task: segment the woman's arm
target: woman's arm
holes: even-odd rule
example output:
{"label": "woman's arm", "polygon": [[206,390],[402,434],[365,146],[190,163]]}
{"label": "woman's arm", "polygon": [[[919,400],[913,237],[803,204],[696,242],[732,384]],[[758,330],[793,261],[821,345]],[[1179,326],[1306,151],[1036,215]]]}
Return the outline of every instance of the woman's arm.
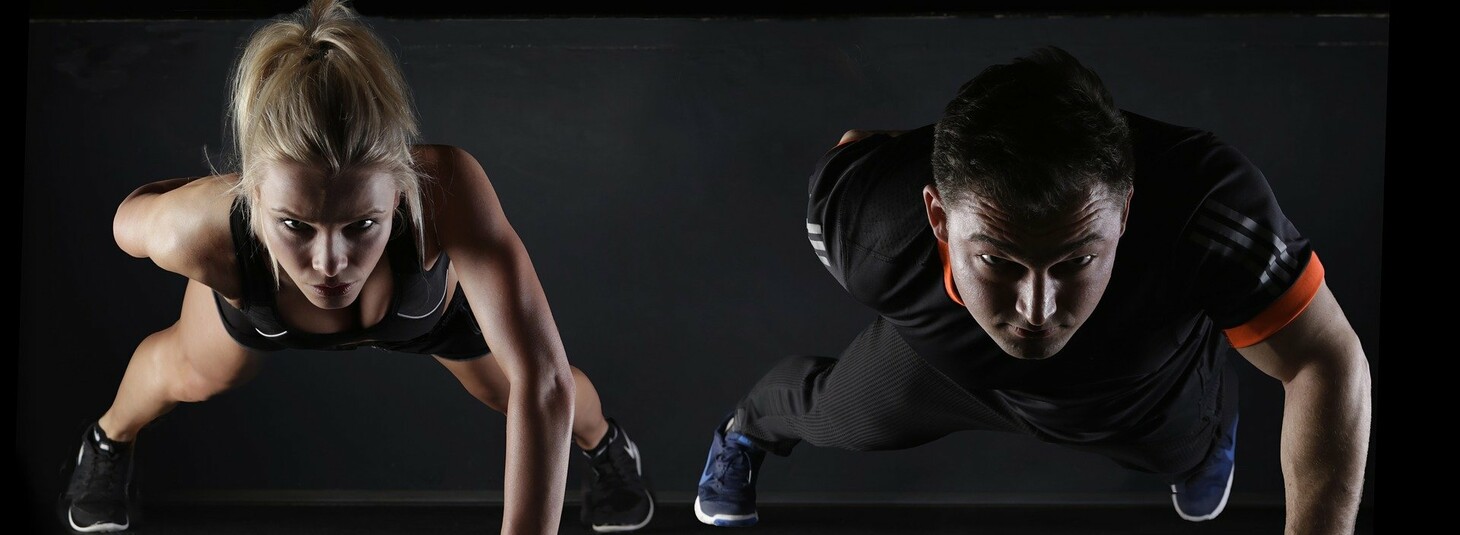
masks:
{"label": "woman's arm", "polygon": [[568,460],[574,402],[574,380],[544,293],[525,248],[503,214],[498,198],[479,163],[465,151],[451,147],[433,147],[438,165],[433,223],[439,244],[451,259],[486,341],[511,384],[508,404],[503,533],[557,533],[560,518]]}
{"label": "woman's arm", "polygon": [[231,175],[172,179],[147,184],[134,191],[119,205],[113,221],[114,238],[121,249],[133,257],[150,259],[161,268],[200,282],[218,291],[227,297],[237,297],[239,292],[229,219],[233,196],[230,191],[233,180]]}

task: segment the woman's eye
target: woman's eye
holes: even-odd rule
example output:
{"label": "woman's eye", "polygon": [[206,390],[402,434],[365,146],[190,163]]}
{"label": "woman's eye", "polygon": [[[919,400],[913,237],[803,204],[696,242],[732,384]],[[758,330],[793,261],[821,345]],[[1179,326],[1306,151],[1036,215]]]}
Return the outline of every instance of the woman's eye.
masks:
{"label": "woman's eye", "polygon": [[366,219],[356,223],[357,228],[361,230],[369,229],[377,226],[376,220],[370,219]]}
{"label": "woman's eye", "polygon": [[302,223],[296,220],[290,219],[281,219],[281,224],[288,229],[293,230],[303,230],[304,228]]}

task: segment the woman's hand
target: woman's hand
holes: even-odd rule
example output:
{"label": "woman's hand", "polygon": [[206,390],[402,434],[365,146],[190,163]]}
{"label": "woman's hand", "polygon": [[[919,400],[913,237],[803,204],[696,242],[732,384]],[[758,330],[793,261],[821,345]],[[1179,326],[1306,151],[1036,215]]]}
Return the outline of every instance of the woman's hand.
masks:
{"label": "woman's hand", "polygon": [[507,416],[506,479],[502,533],[557,533],[567,470],[574,402],[574,379],[543,290],[524,246],[505,218],[496,195],[482,168],[472,156],[454,147],[437,146],[425,149],[434,153],[435,169],[429,169],[438,180],[431,195],[434,212],[432,219],[439,244],[448,255],[489,347],[510,382]]}

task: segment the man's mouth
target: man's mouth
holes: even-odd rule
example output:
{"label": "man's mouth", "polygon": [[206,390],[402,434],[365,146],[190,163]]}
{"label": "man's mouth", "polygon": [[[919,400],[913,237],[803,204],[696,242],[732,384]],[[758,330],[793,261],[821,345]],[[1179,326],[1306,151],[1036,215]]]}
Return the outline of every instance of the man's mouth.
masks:
{"label": "man's mouth", "polygon": [[1031,339],[1046,338],[1052,335],[1054,331],[1050,328],[1031,329],[1015,326],[1013,328],[1015,335],[1022,338]]}

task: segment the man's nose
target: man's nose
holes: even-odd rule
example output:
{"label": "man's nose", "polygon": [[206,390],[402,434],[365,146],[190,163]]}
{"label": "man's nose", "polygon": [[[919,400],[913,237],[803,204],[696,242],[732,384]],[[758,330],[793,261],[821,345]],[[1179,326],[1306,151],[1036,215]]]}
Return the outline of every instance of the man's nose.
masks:
{"label": "man's nose", "polygon": [[1056,306],[1053,289],[1053,282],[1047,274],[1031,270],[1020,283],[1019,295],[1016,304],[1016,312],[1032,327],[1038,328],[1043,326],[1056,311]]}

